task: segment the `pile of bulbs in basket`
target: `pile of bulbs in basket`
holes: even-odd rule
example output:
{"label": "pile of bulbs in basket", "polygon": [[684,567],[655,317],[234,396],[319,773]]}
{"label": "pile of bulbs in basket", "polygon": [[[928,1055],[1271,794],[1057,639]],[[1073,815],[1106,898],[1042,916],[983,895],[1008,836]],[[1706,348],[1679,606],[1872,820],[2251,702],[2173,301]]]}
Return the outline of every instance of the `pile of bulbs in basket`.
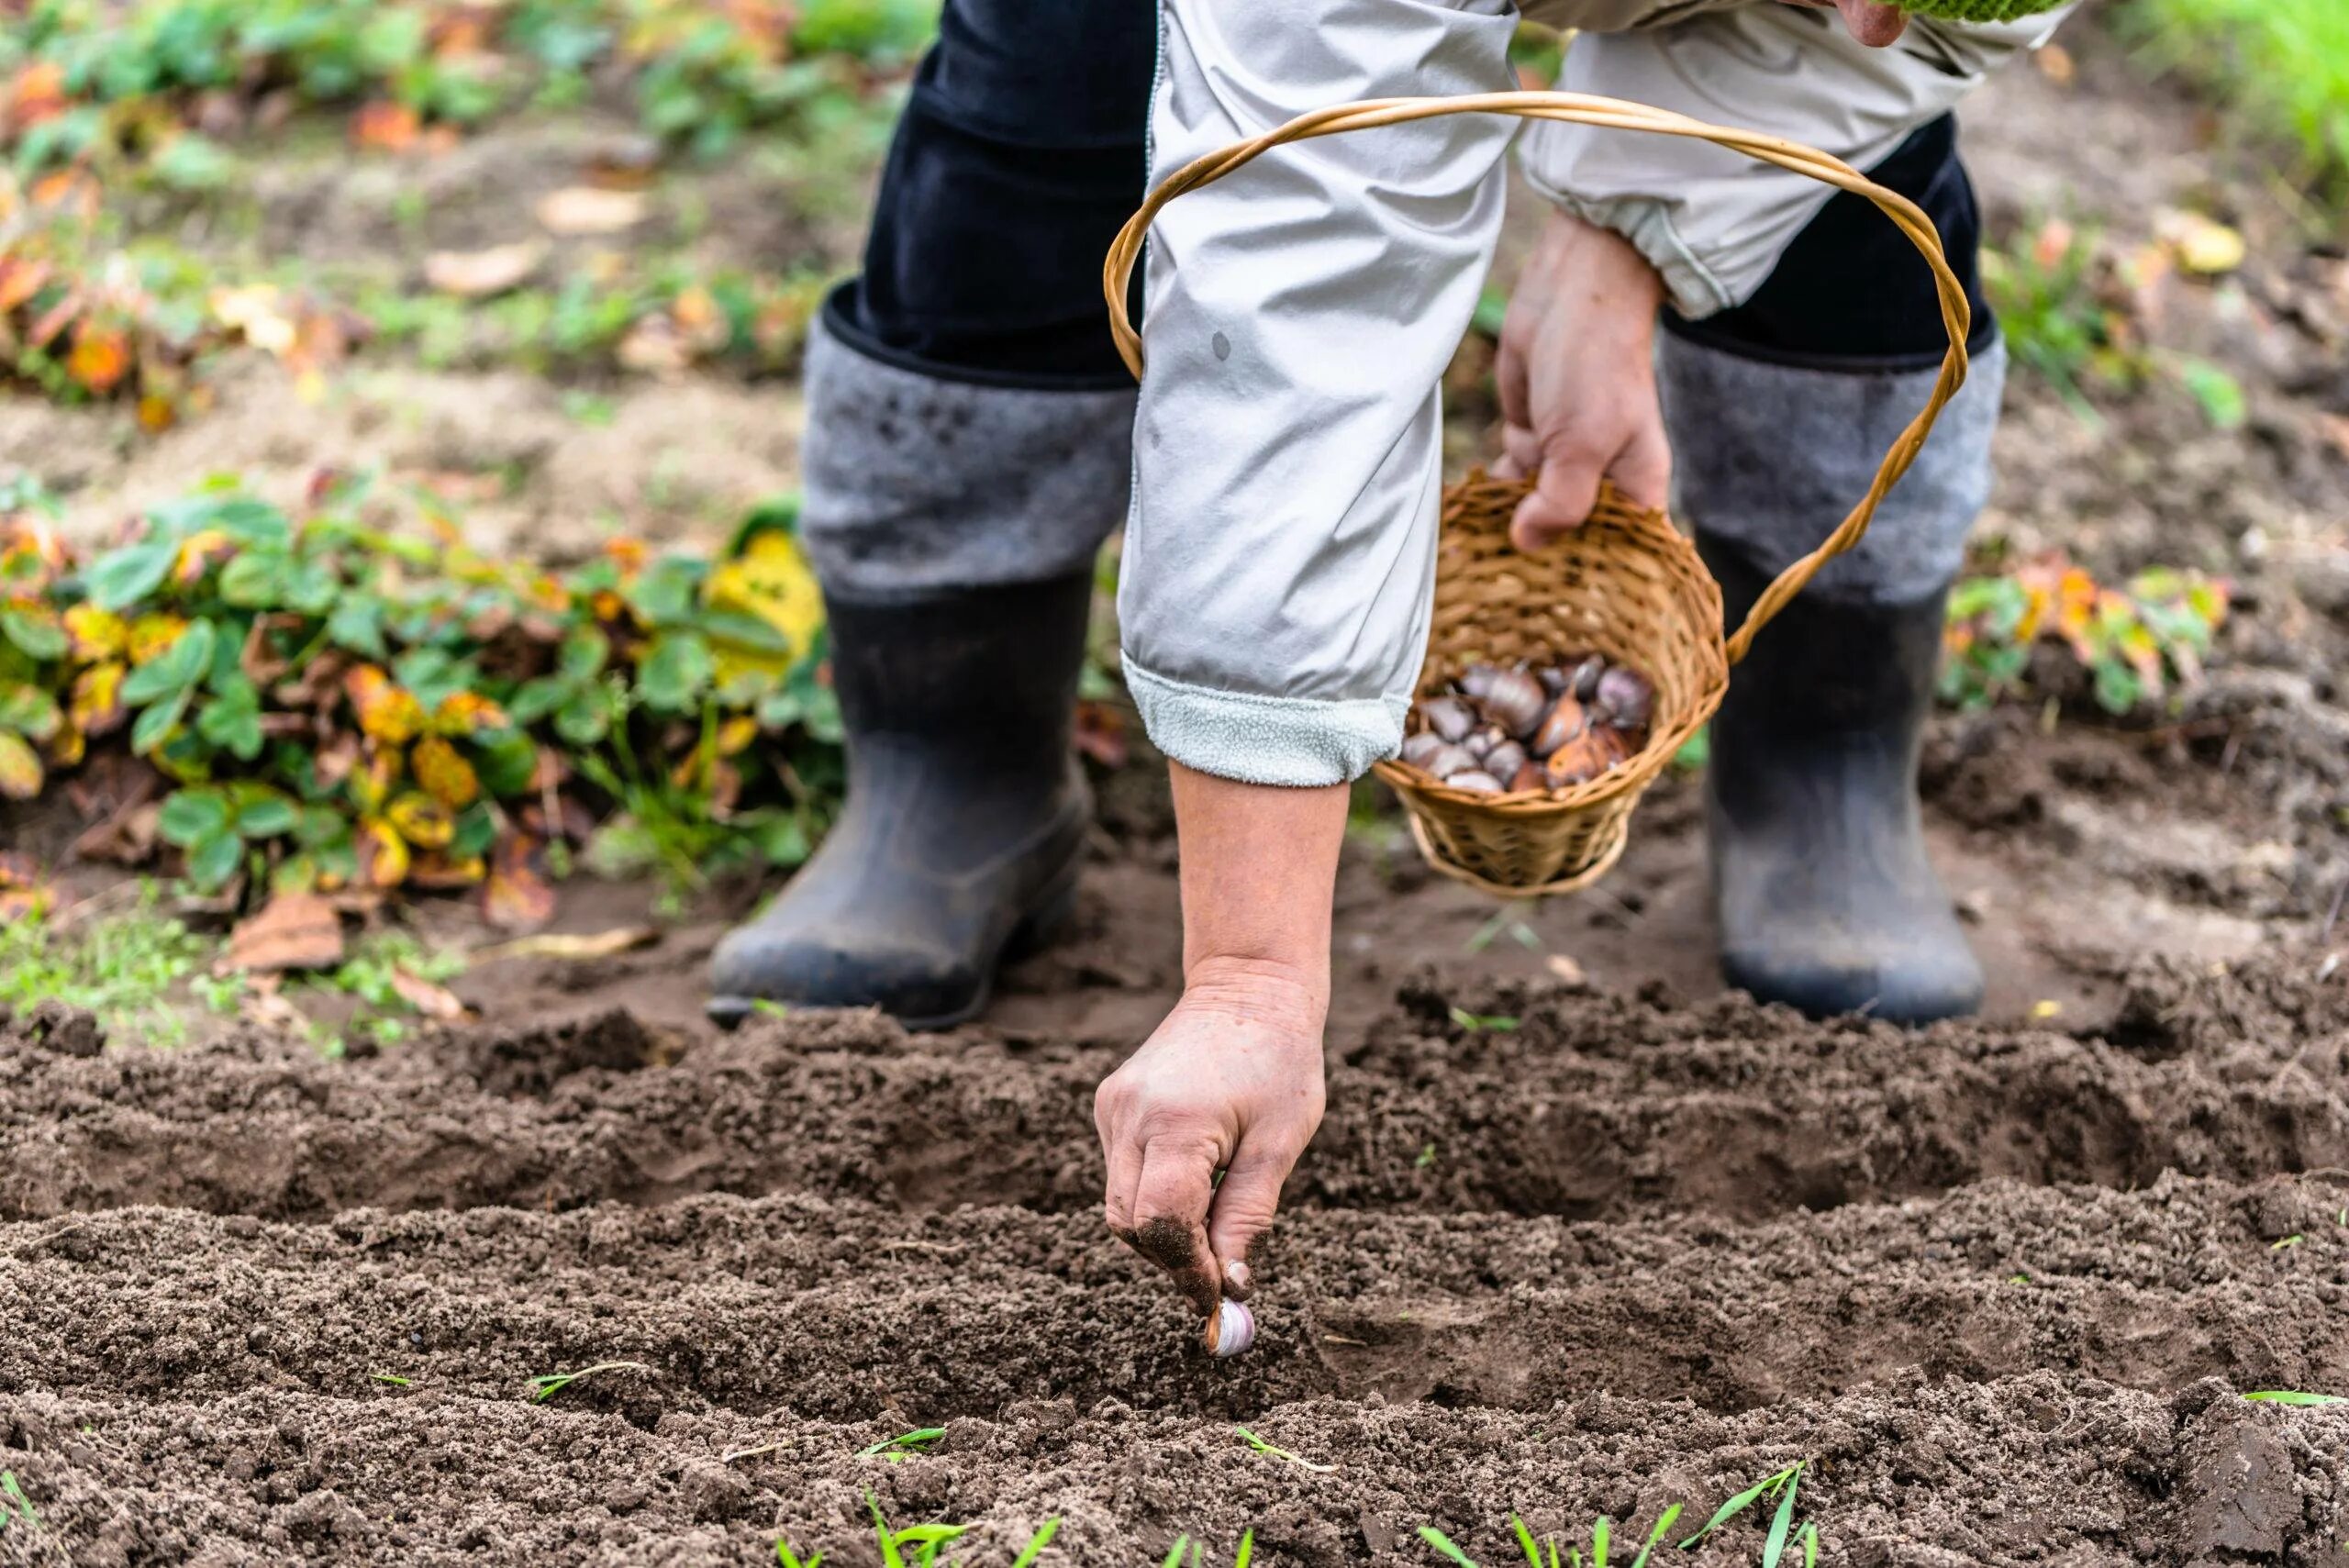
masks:
{"label": "pile of bulbs in basket", "polygon": [[1533,668],[1474,664],[1461,674],[1453,690],[1415,703],[1411,730],[1402,746],[1401,760],[1454,789],[1491,795],[1563,789],[1597,778],[1637,753],[1647,740],[1653,702],[1653,685],[1640,671],[1591,653]]}

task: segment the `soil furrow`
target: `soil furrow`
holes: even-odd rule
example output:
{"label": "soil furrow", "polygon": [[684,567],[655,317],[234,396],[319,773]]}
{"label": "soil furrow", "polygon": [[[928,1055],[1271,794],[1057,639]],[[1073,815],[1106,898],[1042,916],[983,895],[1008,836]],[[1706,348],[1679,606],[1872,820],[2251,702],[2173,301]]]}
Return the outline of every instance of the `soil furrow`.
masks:
{"label": "soil furrow", "polygon": [[[125,1564],[172,1562],[537,1561],[608,1563],[773,1562],[775,1534],[847,1565],[874,1562],[863,1497],[869,1491],[896,1525],[937,1519],[973,1527],[955,1545],[964,1562],[1002,1562],[1048,1517],[1063,1519],[1052,1561],[1083,1565],[1155,1562],[1178,1530],[1207,1540],[1221,1561],[1248,1528],[1264,1564],[1426,1563],[1417,1528],[1431,1523],[1496,1562],[1512,1510],[1539,1530],[1586,1530],[1599,1513],[1644,1524],[1672,1500],[1686,1504],[1680,1535],[1749,1481],[1808,1458],[1801,1512],[1819,1522],[1831,1564],[2125,1563],[2325,1560],[2349,1529],[2349,1414],[2252,1406],[2210,1382],[2165,1397],[2046,1373],[1981,1385],[1909,1382],[1830,1400],[1802,1398],[1738,1417],[1596,1394],[1531,1415],[1319,1401],[1282,1407],[1258,1423],[1263,1437],[1330,1469],[1314,1472],[1250,1450],[1225,1422],[1036,1399],[993,1420],[956,1420],[932,1452],[894,1465],[855,1454],[889,1428],[758,1422],[728,1414],[673,1415],[650,1432],[599,1412],[391,1389],[352,1400],[282,1391],[203,1404],[28,1395],[0,1397],[0,1452],[41,1515],[39,1530],[0,1530],[0,1562]],[[1753,1562],[1762,1530],[1744,1521],[1677,1561],[1703,1568]]]}
{"label": "soil furrow", "polygon": [[996,1412],[1043,1387],[1074,1400],[1248,1415],[1306,1396],[1370,1397],[1532,1410],[1593,1388],[1730,1410],[1862,1385],[1911,1369],[1978,1380],[2046,1368],[2164,1391],[2214,1374],[2247,1386],[2349,1387],[2349,1229],[2336,1223],[2343,1189],[2313,1180],[2238,1187],[2171,1179],[2142,1195],[1996,1184],[1898,1207],[1854,1207],[1742,1229],[1689,1221],[1615,1225],[1322,1213],[1300,1216],[1263,1260],[1261,1350],[1234,1363],[1208,1361],[1166,1290],[1086,1220],[1002,1208],[926,1218],[811,1199],[697,1199],[661,1210],[344,1216],[331,1226],[274,1226],[158,1208],[2,1228],[0,1389],[217,1396],[265,1386],[350,1395],[384,1373],[468,1396],[510,1396],[529,1376],[620,1359],[645,1368],[607,1379],[639,1423],[714,1407],[852,1420],[892,1409],[918,1423]]}
{"label": "soil furrow", "polygon": [[[1700,1208],[1741,1218],[1939,1192],[1988,1177],[2142,1187],[2167,1170],[2233,1179],[2349,1164],[2349,1029],[2336,1007],[2278,1012],[2234,976],[2157,984],[2129,1016],[2127,1044],[1959,1025],[1918,1036],[1865,1023],[1822,1029],[1739,1002],[1675,1010],[1626,998],[1502,995],[1519,1028],[1469,1031],[1414,991],[1332,1070],[1330,1116],[1292,1184],[1293,1203],[1357,1209],[1503,1212],[1597,1218]],[[334,1063],[256,1040],[173,1055],[125,1050],[82,1056],[0,1033],[0,1217],[147,1204],[306,1218],[345,1209],[654,1204],[702,1192],[801,1192],[924,1208],[974,1201],[1074,1211],[1098,1200],[1089,1097],[1111,1054],[1073,1046],[1025,1049],[980,1036],[915,1040],[863,1014],[773,1019],[736,1039],[689,1042],[611,1012],[557,1028],[455,1037],[370,1062]]]}

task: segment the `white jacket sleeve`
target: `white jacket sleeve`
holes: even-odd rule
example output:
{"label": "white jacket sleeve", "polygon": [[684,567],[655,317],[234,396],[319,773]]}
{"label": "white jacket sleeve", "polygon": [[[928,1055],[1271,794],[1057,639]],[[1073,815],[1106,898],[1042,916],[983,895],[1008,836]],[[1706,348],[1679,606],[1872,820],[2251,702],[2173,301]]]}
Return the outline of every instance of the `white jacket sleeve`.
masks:
{"label": "white jacket sleeve", "polygon": [[[1143,378],[1135,430],[1135,481],[1119,604],[1128,684],[1154,743],[1193,769],[1253,783],[1310,786],[1351,780],[1397,749],[1430,617],[1441,453],[1438,383],[1477,302],[1502,214],[1502,161],[1517,123],[1503,117],[1463,116],[1292,144],[1171,204],[1152,228],[1147,256]],[[1314,109],[1354,98],[1506,91],[1513,13],[1502,0],[1164,0],[1152,125],[1152,183],[1196,157]]]}
{"label": "white jacket sleeve", "polygon": [[[1725,10],[1705,10],[1660,28],[1577,39],[1568,52],[1560,89],[1623,98],[1809,144],[1865,170],[1889,154],[1914,130],[1952,109],[1999,63],[2049,39],[2066,13],[2059,10],[2012,23],[1970,26],[1912,18],[1901,41],[1880,50],[1853,42],[1833,12],[1753,3]],[[1831,195],[1832,188],[1707,142],[1537,121],[1520,144],[1520,161],[1531,183],[1567,211],[1623,234],[1658,268],[1680,313],[1699,319],[1742,303],[1765,282],[1781,253]]]}

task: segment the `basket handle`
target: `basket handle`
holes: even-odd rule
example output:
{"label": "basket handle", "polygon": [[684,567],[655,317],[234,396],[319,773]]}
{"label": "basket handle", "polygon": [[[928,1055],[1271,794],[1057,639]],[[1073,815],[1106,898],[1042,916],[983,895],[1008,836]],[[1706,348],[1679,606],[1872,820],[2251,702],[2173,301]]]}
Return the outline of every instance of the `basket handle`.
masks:
{"label": "basket handle", "polygon": [[1220,178],[1283,143],[1457,114],[1491,113],[1669,135],[1709,141],[1863,196],[1883,210],[1920,250],[1933,272],[1950,345],[1930,400],[1887,451],[1869,491],[1819,548],[1791,564],[1765,589],[1724,647],[1730,663],[1742,660],[1755,634],[1832,558],[1858,543],[1885,497],[1915,461],[1940,414],[1963,384],[1967,373],[1971,312],[1963,286],[1950,267],[1935,227],[1919,206],[1825,152],[1766,134],[1712,125],[1675,112],[1601,96],[1557,92],[1511,92],[1445,97],[1407,97],[1354,102],[1308,113],[1261,135],[1198,158],[1166,178],[1119,231],[1105,261],[1104,283],[1113,337],[1124,362],[1138,379],[1142,370],[1141,341],[1126,311],[1129,283],[1152,221],[1174,198]]}

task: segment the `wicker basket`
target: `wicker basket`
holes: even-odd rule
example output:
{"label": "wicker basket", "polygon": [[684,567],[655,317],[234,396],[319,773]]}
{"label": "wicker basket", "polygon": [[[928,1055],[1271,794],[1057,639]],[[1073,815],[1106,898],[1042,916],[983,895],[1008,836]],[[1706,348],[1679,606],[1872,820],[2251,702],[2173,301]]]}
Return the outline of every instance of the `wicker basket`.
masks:
{"label": "wicker basket", "polygon": [[1433,617],[1420,694],[1441,691],[1471,663],[1515,664],[1592,651],[1642,671],[1654,684],[1653,717],[1642,750],[1599,777],[1565,789],[1490,794],[1457,790],[1397,760],[1375,769],[1405,802],[1419,849],[1437,871],[1500,896],[1529,897],[1574,891],[1598,881],[1620,858],[1639,797],[1720,706],[1730,673],[1758,631],[1831,559],[1859,541],[1885,495],[1906,472],[1966,373],[1969,306],[1930,219],[1912,203],[1827,154],[1777,139],[1604,97],[1550,92],[1373,101],[1315,111],[1255,139],[1200,158],[1163,181],[1120,232],[1104,268],[1112,331],[1130,370],[1141,374],[1141,344],[1125,313],[1129,280],[1155,215],[1169,202],[1287,142],[1450,114],[1495,113],[1702,139],[1868,197],[1914,242],[1934,272],[1950,347],[1932,397],[1888,452],[1869,491],[1813,552],[1794,563],[1764,591],[1736,632],[1724,637],[1721,595],[1689,541],[1663,512],[1633,506],[1609,488],[1586,525],[1536,554],[1514,551],[1507,539],[1511,515],[1531,484],[1471,475],[1444,493]]}

